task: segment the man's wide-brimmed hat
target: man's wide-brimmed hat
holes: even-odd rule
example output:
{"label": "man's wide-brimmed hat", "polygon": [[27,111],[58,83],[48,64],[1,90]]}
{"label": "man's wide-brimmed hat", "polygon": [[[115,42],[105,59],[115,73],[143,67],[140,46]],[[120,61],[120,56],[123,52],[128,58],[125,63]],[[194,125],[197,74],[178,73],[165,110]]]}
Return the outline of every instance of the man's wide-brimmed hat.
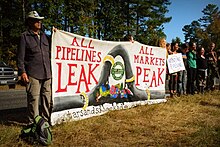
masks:
{"label": "man's wide-brimmed hat", "polygon": [[40,17],[38,13],[36,11],[32,11],[28,13],[27,18],[27,19],[32,18],[33,19],[37,19],[41,20],[45,18],[44,17]]}

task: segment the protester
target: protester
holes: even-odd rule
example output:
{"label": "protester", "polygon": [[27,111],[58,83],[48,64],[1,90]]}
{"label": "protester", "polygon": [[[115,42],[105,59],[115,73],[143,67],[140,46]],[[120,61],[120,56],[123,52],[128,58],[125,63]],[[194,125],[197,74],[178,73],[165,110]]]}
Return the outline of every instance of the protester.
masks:
{"label": "protester", "polygon": [[[177,73],[173,73],[171,74],[170,75],[169,84],[170,96],[173,97],[176,93],[176,88],[177,90],[176,86],[177,87],[176,83],[177,85]],[[178,43],[171,43],[171,48],[172,54],[177,54],[178,52],[177,51],[179,48]]]}
{"label": "protester", "polygon": [[177,93],[179,97],[182,94],[186,95],[187,83],[187,71],[186,69],[188,65],[187,64],[187,58],[186,54],[188,51],[188,44],[184,43],[183,45],[182,43],[181,50],[179,51],[182,55],[182,57],[185,68],[185,70],[181,71],[178,72],[177,79]]}
{"label": "protester", "polygon": [[159,47],[166,48],[166,39],[165,38],[161,38],[159,41]]}
{"label": "protester", "polygon": [[[217,62],[218,72],[219,77],[220,75],[220,49],[218,49],[217,52]],[[218,87],[220,91],[220,76],[219,78],[219,84]]]}
{"label": "protester", "polygon": [[166,52],[167,50],[166,55],[166,59],[169,57],[167,56],[173,54],[171,50],[171,45],[172,44],[168,43],[166,45]]}
{"label": "protester", "polygon": [[215,43],[212,42],[210,45],[210,47],[208,53],[207,52],[206,57],[208,61],[208,73],[207,86],[207,90],[214,90],[215,88],[214,84],[214,80],[215,76],[217,78],[219,78],[217,68],[217,55],[215,51],[214,52],[215,47]]}
{"label": "protester", "polygon": [[[27,99],[27,106],[28,118],[29,124],[33,123],[34,119],[37,115],[41,115],[43,117],[48,121],[50,121],[50,116],[52,108],[51,84],[51,74],[50,51],[50,46],[48,38],[45,33],[41,31],[42,21],[45,17],[40,17],[36,11],[32,11],[28,13],[26,21],[27,30],[21,34],[20,42],[17,54],[18,62],[18,71],[21,78],[26,85]],[[39,109],[39,100],[41,102],[41,106]]]}
{"label": "protester", "polygon": [[[166,60],[168,57],[168,53],[169,55],[168,51],[169,49],[170,51],[171,47],[169,43],[166,43],[166,39],[165,38],[161,38],[159,41],[159,42],[158,46],[166,49]],[[168,91],[169,91],[169,85],[168,87],[169,83],[169,76],[168,67],[166,63],[166,72],[165,87],[165,92]]]}
{"label": "protester", "polygon": [[131,34],[127,34],[124,38],[124,41],[129,41],[133,43],[134,43],[134,39],[132,35]]}
{"label": "protester", "polygon": [[[165,90],[166,92],[170,91],[169,88],[169,84],[170,76],[168,68],[168,65],[166,61],[166,76],[165,86]],[[168,55],[171,54],[172,54],[171,49],[171,44],[170,43],[166,43],[166,60],[168,59]]]}
{"label": "protester", "polygon": [[204,88],[206,87],[207,71],[208,66],[207,65],[207,59],[205,57],[205,49],[203,47],[199,47],[197,51],[197,70],[198,86],[199,86],[198,89],[199,93],[204,94]]}
{"label": "protester", "polygon": [[194,95],[195,93],[195,87],[196,73],[197,69],[196,60],[196,43],[194,42],[189,42],[189,52],[187,52],[187,62],[188,66],[187,71],[187,93],[190,94]]}

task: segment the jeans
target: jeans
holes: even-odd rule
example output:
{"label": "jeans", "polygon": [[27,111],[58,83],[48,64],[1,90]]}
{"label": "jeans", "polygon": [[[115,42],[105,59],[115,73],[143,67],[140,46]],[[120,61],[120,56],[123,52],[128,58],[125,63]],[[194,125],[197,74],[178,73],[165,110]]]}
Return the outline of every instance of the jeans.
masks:
{"label": "jeans", "polygon": [[[38,115],[40,115],[46,119],[48,121],[50,121],[50,117],[52,109],[52,104],[51,85],[51,79],[39,80],[32,77],[29,77],[29,82],[26,87],[27,97],[27,104],[28,114],[29,124],[34,122],[34,118]],[[39,107],[39,102],[41,102],[41,107]]]}
{"label": "jeans", "polygon": [[178,72],[178,77],[177,84],[178,82],[177,87],[177,93],[180,94],[185,94],[186,93],[187,81],[187,71],[185,70],[181,71]]}

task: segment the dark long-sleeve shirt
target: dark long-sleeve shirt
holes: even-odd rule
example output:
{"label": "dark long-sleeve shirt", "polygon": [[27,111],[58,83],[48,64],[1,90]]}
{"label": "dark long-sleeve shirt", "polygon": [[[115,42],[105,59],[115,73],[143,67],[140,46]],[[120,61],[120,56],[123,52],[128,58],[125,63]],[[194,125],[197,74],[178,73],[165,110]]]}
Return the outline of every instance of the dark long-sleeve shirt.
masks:
{"label": "dark long-sleeve shirt", "polygon": [[208,68],[207,63],[207,59],[205,58],[200,57],[202,56],[197,56],[197,68],[200,69],[207,69]]}
{"label": "dark long-sleeve shirt", "polygon": [[39,37],[30,30],[28,30],[21,34],[20,42],[17,53],[18,63],[18,71],[20,75],[25,72],[28,74],[26,75],[33,77],[37,79],[47,79],[51,78],[51,72],[50,53],[50,48],[49,41],[45,33],[41,32]]}

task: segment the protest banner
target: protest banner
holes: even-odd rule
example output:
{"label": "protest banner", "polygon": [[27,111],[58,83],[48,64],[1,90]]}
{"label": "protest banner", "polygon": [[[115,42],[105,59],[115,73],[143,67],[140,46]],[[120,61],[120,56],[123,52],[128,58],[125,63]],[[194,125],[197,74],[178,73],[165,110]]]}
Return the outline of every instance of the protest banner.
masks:
{"label": "protest banner", "polygon": [[173,73],[180,71],[185,70],[185,66],[183,62],[182,54],[181,53],[177,53],[177,54],[168,55],[167,63],[168,65],[168,70],[170,74]]}
{"label": "protest banner", "polygon": [[52,74],[53,78],[52,83],[52,94],[54,105],[53,112],[51,118],[52,124],[62,123],[64,121],[78,120],[90,117],[96,115],[100,115],[110,110],[131,108],[137,105],[141,105],[157,103],[166,101],[165,98],[166,50],[159,47],[145,45],[135,41],[134,43],[128,42],[123,42],[103,41],[85,37],[63,31],[58,30],[53,32],[52,41],[51,61],[52,63]]}

